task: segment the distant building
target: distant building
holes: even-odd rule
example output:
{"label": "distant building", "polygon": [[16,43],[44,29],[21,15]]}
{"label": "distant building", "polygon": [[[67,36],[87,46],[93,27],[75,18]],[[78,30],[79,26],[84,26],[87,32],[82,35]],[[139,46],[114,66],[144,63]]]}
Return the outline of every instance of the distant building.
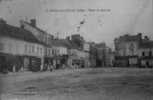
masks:
{"label": "distant building", "polygon": [[114,66],[114,52],[112,51],[113,50],[108,47],[106,47],[105,50],[105,65],[106,67],[110,67]]}
{"label": "distant building", "polygon": [[105,54],[106,44],[104,43],[100,43],[95,45],[96,47],[97,52],[96,61],[96,66],[100,67],[104,67],[105,65]]}
{"label": "distant building", "polygon": [[90,45],[90,49],[89,53],[90,55],[89,60],[90,58],[89,62],[90,60],[90,66],[92,67],[96,67],[97,55],[97,50],[94,42],[89,43]]}
{"label": "distant building", "polygon": [[68,55],[68,49],[70,46],[70,45],[69,41],[68,41],[64,39],[55,39],[57,40],[52,40],[51,43],[53,52],[52,52],[54,60],[53,58],[53,65],[57,65],[57,64],[61,67],[66,66],[67,65]]}
{"label": "distant building", "polygon": [[[89,60],[90,56],[90,54],[89,50],[90,52],[89,44],[84,41],[82,36],[81,38],[80,35],[75,35],[73,36],[71,37],[73,38],[68,37],[67,39],[69,42],[71,44],[69,49],[68,50],[68,64],[70,68],[82,68],[89,67],[90,65],[90,60],[89,62],[90,58]],[[79,45],[78,44],[78,43],[82,45],[81,46]]]}
{"label": "distant building", "polygon": [[118,38],[116,38],[114,42],[115,42],[115,57],[116,65],[119,66],[136,66],[138,63],[138,51],[140,42],[142,38],[142,34],[140,33],[136,35],[127,35],[121,36]]}
{"label": "distant building", "polygon": [[142,67],[147,67],[152,68],[153,66],[153,41],[151,40],[142,40],[144,41],[140,44],[138,53],[139,63],[140,63],[139,66]]}
{"label": "distant building", "polygon": [[146,65],[150,66],[151,64],[150,62],[152,58],[151,57],[150,55],[149,59],[148,57],[144,57],[143,55],[148,52],[149,55],[149,51],[151,55],[152,50],[151,51],[152,46],[152,41],[146,36],[143,38],[141,33],[140,33],[136,35],[126,35],[120,36],[120,37],[115,39],[114,44],[115,42],[115,62],[116,66],[138,66],[138,67]]}
{"label": "distant building", "polygon": [[71,48],[73,49],[69,49],[69,56],[68,63],[70,67],[75,68],[82,68],[89,67],[90,66],[89,57],[89,53],[78,49],[76,48]]}
{"label": "distant building", "polygon": [[78,49],[83,49],[84,38],[79,34],[74,34],[72,35],[71,36],[71,41],[75,43],[78,47]]}
{"label": "distant building", "polygon": [[104,43],[98,43],[90,42],[89,45],[90,47],[89,52],[90,56],[89,57],[90,61],[89,59],[90,63],[90,66],[93,67],[108,67],[113,66],[114,60],[114,52],[111,50],[112,49],[105,45],[107,44]]}

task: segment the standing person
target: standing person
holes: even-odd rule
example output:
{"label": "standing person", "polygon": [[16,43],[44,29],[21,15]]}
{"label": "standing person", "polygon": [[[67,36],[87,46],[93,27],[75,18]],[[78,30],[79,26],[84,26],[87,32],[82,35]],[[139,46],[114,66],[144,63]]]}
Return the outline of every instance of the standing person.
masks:
{"label": "standing person", "polygon": [[46,71],[48,66],[47,62],[44,67],[43,71]]}
{"label": "standing person", "polygon": [[13,72],[16,72],[16,66],[17,65],[13,64]]}
{"label": "standing person", "polygon": [[59,69],[60,67],[60,62],[61,61],[57,60],[56,67],[56,69]]}
{"label": "standing person", "polygon": [[52,71],[53,70],[53,66],[50,62],[49,64],[49,70]]}
{"label": "standing person", "polygon": [[50,62],[49,61],[47,68],[47,70],[50,70],[51,64],[50,66]]}
{"label": "standing person", "polygon": [[53,68],[56,69],[56,60],[53,60]]}

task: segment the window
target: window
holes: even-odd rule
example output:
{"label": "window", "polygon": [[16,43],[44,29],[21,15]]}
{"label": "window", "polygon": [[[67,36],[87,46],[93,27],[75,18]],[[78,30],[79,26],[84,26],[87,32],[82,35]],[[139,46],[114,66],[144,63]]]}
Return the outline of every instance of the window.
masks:
{"label": "window", "polygon": [[54,56],[54,50],[53,48],[52,53]]}
{"label": "window", "polygon": [[29,53],[31,53],[31,45],[29,45]]}
{"label": "window", "polygon": [[42,48],[40,48],[40,54],[42,54]]}
{"label": "window", "polygon": [[50,55],[52,55],[52,49],[50,49]]}
{"label": "window", "polygon": [[49,55],[51,55],[51,50],[49,48]]}
{"label": "window", "polygon": [[39,53],[39,47],[37,47],[37,53]]}
{"label": "window", "polygon": [[32,53],[34,53],[34,45],[32,45]]}
{"label": "window", "polygon": [[50,55],[50,51],[48,47],[47,50],[47,55]]}
{"label": "window", "polygon": [[134,55],[134,51],[135,47],[133,43],[131,43],[129,47],[130,54],[133,55]]}
{"label": "window", "polygon": [[145,56],[145,52],[142,52],[142,56]]}
{"label": "window", "polygon": [[[9,52],[13,51],[12,50],[12,44],[10,42],[9,47]],[[17,50],[17,47],[16,48]]]}
{"label": "window", "polygon": [[26,53],[28,49],[27,48],[27,44],[25,44],[25,51]]}

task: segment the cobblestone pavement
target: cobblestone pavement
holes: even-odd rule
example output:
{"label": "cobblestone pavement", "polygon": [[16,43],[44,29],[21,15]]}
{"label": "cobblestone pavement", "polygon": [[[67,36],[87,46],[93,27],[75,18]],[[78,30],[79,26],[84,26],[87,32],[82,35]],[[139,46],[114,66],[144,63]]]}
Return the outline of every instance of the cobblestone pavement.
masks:
{"label": "cobblestone pavement", "polygon": [[71,69],[52,71],[54,72],[39,72],[35,73],[29,72],[10,73],[6,75],[0,75],[1,83],[1,100],[153,100],[153,70],[151,69],[143,69],[129,68],[131,69],[126,68],[120,69],[122,68],[98,68],[96,69],[77,69],[73,70]]}

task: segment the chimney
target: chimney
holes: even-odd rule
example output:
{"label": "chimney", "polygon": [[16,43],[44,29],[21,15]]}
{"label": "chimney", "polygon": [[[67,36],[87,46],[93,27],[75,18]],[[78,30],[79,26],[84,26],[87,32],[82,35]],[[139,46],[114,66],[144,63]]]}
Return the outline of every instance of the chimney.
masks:
{"label": "chimney", "polygon": [[31,23],[30,24],[34,27],[36,27],[36,19],[31,19],[30,21]]}
{"label": "chimney", "polygon": [[142,37],[142,33],[138,33],[138,35],[141,39]]}
{"label": "chimney", "polygon": [[24,29],[24,21],[22,20],[20,20],[20,28]]}
{"label": "chimney", "polygon": [[138,33],[137,35],[140,41],[142,40],[142,33]]}
{"label": "chimney", "polygon": [[149,40],[149,37],[148,36],[144,36],[144,37],[145,40]]}

